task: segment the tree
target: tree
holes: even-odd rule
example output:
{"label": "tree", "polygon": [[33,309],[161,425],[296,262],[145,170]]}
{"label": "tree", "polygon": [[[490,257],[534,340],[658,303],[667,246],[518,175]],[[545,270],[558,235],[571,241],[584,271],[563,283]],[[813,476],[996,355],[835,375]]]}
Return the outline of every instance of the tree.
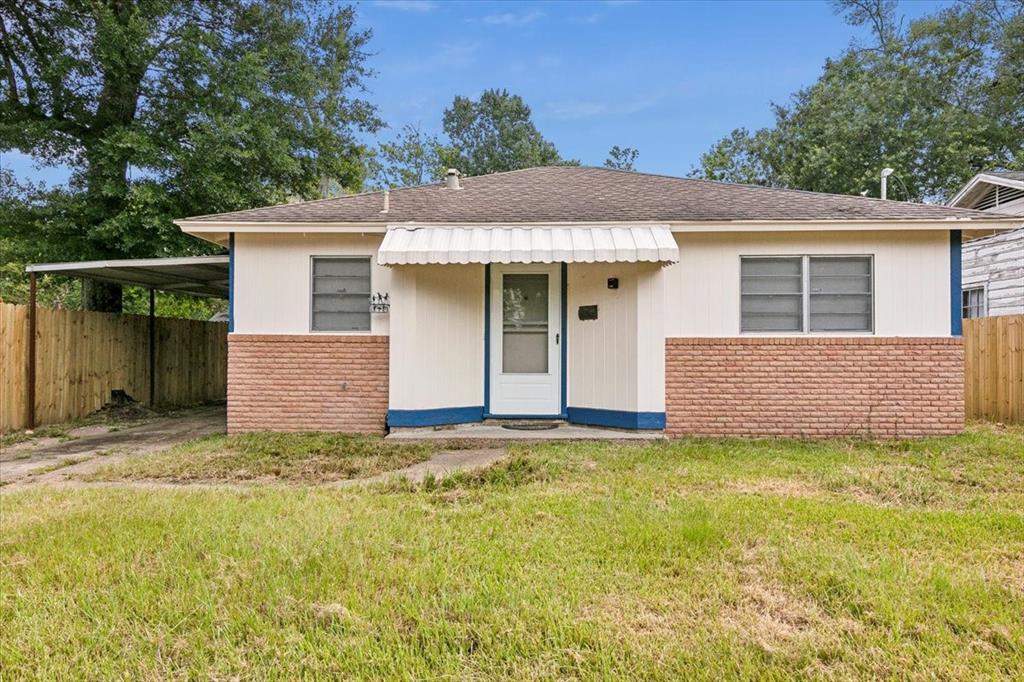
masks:
{"label": "tree", "polygon": [[576,161],[563,161],[554,145],[543,137],[531,120],[531,110],[519,96],[510,94],[507,90],[490,89],[483,92],[477,101],[458,95],[443,116],[443,130],[450,140],[452,149],[443,156],[444,165],[457,168],[465,175],[477,175],[546,165],[567,164],[579,165]]}
{"label": "tree", "polygon": [[873,39],[868,46],[853,44],[836,59],[827,61],[819,81],[795,94],[788,105],[774,105],[775,126],[752,132],[738,128],[703,155],[697,175],[707,178],[848,194],[869,190],[877,197],[880,169],[889,165],[906,186],[906,200],[944,200],[976,172],[992,167],[1024,168],[1024,1],[981,0],[952,6],[904,26],[894,13],[894,4],[883,0],[844,0],[835,4],[851,23],[871,26]]}
{"label": "tree", "polygon": [[610,168],[631,171],[635,170],[634,166],[640,152],[635,148],[627,147],[620,148],[617,144],[610,149],[608,157],[604,162],[604,166]]}
{"label": "tree", "polygon": [[452,157],[452,151],[444,146],[437,137],[423,132],[418,126],[407,125],[402,128],[393,141],[380,143],[378,152],[372,163],[371,169],[375,184],[379,187],[400,187],[421,185],[441,178],[445,171],[444,159]]}
{"label": "tree", "polygon": [[[43,163],[70,165],[73,171],[68,187],[30,189],[5,202],[1,219],[12,254],[23,259],[76,259],[180,255],[210,250],[174,227],[174,217],[231,210],[281,201],[290,196],[314,197],[324,177],[355,190],[362,185],[365,149],[355,137],[358,131],[375,131],[380,125],[373,107],[357,95],[368,72],[364,48],[371,34],[356,29],[354,9],[315,6],[302,0],[66,0],[59,2],[27,0],[0,5],[0,150],[20,149]],[[87,308],[120,310],[120,289],[106,285],[87,292]]]}

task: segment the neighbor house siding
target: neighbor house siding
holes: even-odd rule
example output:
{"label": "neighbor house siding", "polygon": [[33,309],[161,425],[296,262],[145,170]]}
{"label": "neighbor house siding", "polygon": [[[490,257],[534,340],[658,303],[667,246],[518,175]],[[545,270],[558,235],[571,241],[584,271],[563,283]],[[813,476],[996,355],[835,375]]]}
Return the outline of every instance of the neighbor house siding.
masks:
{"label": "neighbor house siding", "polygon": [[667,430],[669,435],[822,437],[827,436],[914,437],[957,433],[963,428],[964,412],[963,344],[960,337],[934,338],[847,338],[676,338],[667,340]]}
{"label": "neighbor house siding", "polygon": [[[310,313],[311,257],[316,256],[365,256],[371,259],[371,292],[387,293],[390,289],[391,269],[377,265],[376,254],[383,237],[379,235],[312,234],[269,234],[236,234],[234,245],[234,331],[240,333],[277,334],[305,334],[311,332]],[[347,332],[351,334],[369,333],[385,335],[389,333],[389,316],[380,313],[371,315],[371,332]]]}
{"label": "neighbor house siding", "polygon": [[380,434],[384,429],[388,400],[388,337],[377,335],[289,335],[236,333],[228,335],[228,432],[265,431],[338,431]]}
{"label": "neighbor house siding", "polygon": [[966,242],[962,245],[962,285],[964,289],[984,286],[987,304],[987,316],[1001,315],[1024,314],[1024,228]]}
{"label": "neighbor house siding", "polygon": [[854,232],[825,231],[782,233],[677,233],[681,261],[665,269],[665,334],[669,337],[723,337],[740,336],[740,257],[762,255],[873,255],[875,336],[948,336],[950,332],[950,252],[948,231]]}

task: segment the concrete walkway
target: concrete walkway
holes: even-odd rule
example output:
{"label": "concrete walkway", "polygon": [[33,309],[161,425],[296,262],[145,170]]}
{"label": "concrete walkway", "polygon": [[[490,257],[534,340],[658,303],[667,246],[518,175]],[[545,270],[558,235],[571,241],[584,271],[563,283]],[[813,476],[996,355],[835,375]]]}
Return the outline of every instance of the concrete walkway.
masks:
{"label": "concrete walkway", "polygon": [[482,423],[454,425],[446,427],[394,428],[385,440],[415,441],[420,440],[454,440],[511,441],[588,440],[662,440],[666,437],[662,431],[639,431],[614,429],[563,423],[558,422],[556,428],[542,429],[518,429],[506,428],[499,423],[486,422]]}
{"label": "concrete walkway", "polygon": [[72,476],[84,474],[114,462],[167,449],[185,441],[203,436],[225,432],[226,415],[224,406],[207,406],[156,417],[138,426],[120,429],[115,425],[86,426],[69,432],[70,440],[48,438],[25,442],[4,448],[0,455],[0,490],[4,491],[27,484],[63,482]]}

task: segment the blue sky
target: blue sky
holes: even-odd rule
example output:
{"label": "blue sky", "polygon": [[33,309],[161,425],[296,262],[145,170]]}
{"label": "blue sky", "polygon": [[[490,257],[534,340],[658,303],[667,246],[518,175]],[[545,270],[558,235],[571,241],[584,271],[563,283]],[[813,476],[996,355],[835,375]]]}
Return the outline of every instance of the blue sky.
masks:
{"label": "blue sky", "polygon": [[[500,87],[522,96],[532,108],[536,125],[564,156],[600,166],[612,144],[639,148],[638,171],[685,175],[712,143],[740,125],[753,129],[772,123],[770,103],[784,101],[796,90],[815,81],[827,57],[838,55],[853,38],[866,38],[866,33],[847,25],[826,2],[455,2],[398,0],[359,3],[360,25],[373,31],[369,64],[377,73],[368,83],[369,96],[392,128],[381,133],[385,138],[408,122],[428,131],[439,132],[442,112],[456,94],[475,96],[485,88]],[[23,178],[59,183],[67,177],[67,169],[37,168],[31,158],[4,152],[3,164]],[[942,3],[931,1],[903,2],[900,10],[909,18],[933,12]]]}

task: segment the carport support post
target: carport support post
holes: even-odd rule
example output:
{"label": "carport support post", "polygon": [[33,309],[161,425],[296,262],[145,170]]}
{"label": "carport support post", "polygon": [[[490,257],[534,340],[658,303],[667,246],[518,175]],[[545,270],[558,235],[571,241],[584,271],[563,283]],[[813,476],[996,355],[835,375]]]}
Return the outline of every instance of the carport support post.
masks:
{"label": "carport support post", "polygon": [[151,409],[154,405],[155,401],[156,373],[155,367],[156,363],[155,344],[155,289],[149,289],[149,325],[148,332],[149,336],[148,340],[149,360],[149,405]]}
{"label": "carport support post", "polygon": [[29,272],[29,317],[28,321],[29,327],[28,349],[27,382],[27,429],[34,429],[36,424],[36,412],[35,408],[36,390],[36,352],[37,318],[37,285],[35,272]]}

